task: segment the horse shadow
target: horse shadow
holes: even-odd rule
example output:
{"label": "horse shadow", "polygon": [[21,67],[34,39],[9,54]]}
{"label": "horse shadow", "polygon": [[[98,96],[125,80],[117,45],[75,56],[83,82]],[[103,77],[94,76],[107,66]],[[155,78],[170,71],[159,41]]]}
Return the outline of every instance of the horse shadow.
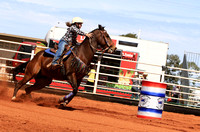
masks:
{"label": "horse shadow", "polygon": [[32,102],[36,104],[37,106],[46,107],[55,107],[59,109],[71,111],[78,110],[84,110],[82,109],[76,108],[68,106],[63,106],[57,103],[57,99],[53,97],[39,97],[31,98],[33,97],[25,94],[21,94],[19,99],[14,101],[17,102]]}
{"label": "horse shadow", "polygon": [[83,110],[83,109],[71,107],[69,106],[65,106],[65,107],[61,105],[56,105],[57,108],[63,110],[73,111],[78,110]]}

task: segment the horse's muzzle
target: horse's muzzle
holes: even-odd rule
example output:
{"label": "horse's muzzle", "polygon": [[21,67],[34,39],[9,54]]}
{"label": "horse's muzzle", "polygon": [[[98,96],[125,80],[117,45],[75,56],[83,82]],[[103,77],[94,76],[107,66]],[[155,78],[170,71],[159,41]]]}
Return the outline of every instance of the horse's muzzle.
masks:
{"label": "horse's muzzle", "polygon": [[114,53],[115,52],[117,48],[115,47],[116,48],[111,48],[107,51],[110,53]]}

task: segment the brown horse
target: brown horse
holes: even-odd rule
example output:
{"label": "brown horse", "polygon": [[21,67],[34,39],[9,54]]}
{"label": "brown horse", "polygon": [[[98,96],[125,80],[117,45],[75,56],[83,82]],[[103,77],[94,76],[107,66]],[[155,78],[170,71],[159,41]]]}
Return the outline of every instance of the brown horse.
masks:
{"label": "brown horse", "polygon": [[13,79],[15,80],[16,71],[19,70],[19,71],[26,67],[25,72],[24,78],[16,84],[13,95],[12,99],[13,101],[16,99],[16,95],[19,89],[34,77],[35,81],[34,85],[30,86],[25,89],[26,93],[26,94],[30,94],[33,90],[37,90],[41,89],[50,84],[51,84],[52,80],[52,79],[61,80],[65,80],[69,82],[73,89],[73,91],[64,97],[62,97],[59,101],[60,103],[65,105],[69,103],[77,93],[78,89],[83,77],[87,74],[90,64],[99,45],[102,49],[102,53],[106,51],[110,53],[114,52],[116,48],[110,37],[105,29],[100,24],[98,28],[92,31],[93,35],[92,39],[87,37],[84,41],[83,41],[81,45],[77,46],[73,49],[73,52],[66,58],[68,59],[63,59],[63,68],[53,69],[50,65],[50,67],[47,66],[51,64],[53,58],[45,54],[44,50],[37,53],[31,61],[29,62],[24,63],[14,69],[15,73],[13,75]]}

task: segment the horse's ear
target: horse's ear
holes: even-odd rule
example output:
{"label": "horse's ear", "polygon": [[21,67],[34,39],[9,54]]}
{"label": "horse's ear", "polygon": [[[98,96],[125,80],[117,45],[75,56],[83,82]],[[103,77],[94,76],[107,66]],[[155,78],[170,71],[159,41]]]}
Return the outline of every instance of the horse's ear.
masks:
{"label": "horse's ear", "polygon": [[104,30],[105,26],[104,28],[103,26],[99,24],[100,25],[98,25],[100,30]]}
{"label": "horse's ear", "polygon": [[102,27],[99,23],[98,27],[101,31]]}

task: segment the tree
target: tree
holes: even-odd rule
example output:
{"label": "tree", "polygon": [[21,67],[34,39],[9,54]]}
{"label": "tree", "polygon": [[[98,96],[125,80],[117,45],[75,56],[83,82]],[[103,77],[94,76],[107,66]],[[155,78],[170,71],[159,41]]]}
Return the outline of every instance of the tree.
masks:
{"label": "tree", "polygon": [[188,62],[188,68],[191,69],[199,71],[200,69],[196,64],[195,62]]}
{"label": "tree", "polygon": [[[199,71],[200,69],[196,64],[195,62],[188,62],[188,69]],[[200,79],[200,76],[197,72],[196,76],[194,72],[189,72],[189,77],[193,78]],[[196,85],[196,81],[192,80],[194,81],[191,81],[192,85],[195,86]]]}
{"label": "tree", "polygon": [[137,38],[138,37],[137,34],[131,33],[126,33],[128,34],[123,35],[125,34],[120,35],[120,36],[133,38]]}
{"label": "tree", "polygon": [[[170,54],[172,55],[167,55],[167,61],[166,66],[173,67],[177,67],[182,68],[183,63],[180,63],[180,61],[179,56],[175,54]],[[167,68],[166,72],[165,72],[166,74],[175,76],[179,75],[179,76],[181,75],[181,71],[179,70]],[[169,83],[178,84],[179,80],[180,82],[179,78],[165,76],[165,82]],[[200,68],[195,64],[197,63],[191,62],[186,63],[188,64],[188,69],[194,70],[198,70],[196,71],[200,70]],[[172,89],[172,86],[168,86],[168,89]],[[198,75],[197,77],[193,77],[194,78],[198,78],[196,79],[200,78]],[[194,84],[192,85],[195,85],[195,81],[191,82]],[[191,75],[189,74],[191,78],[193,75]]]}
{"label": "tree", "polygon": [[[166,66],[173,67],[180,67],[180,61],[179,56],[175,54],[170,54],[172,55],[167,55],[167,61]],[[178,84],[179,79],[178,78],[165,76],[165,82],[169,83]],[[173,69],[168,68],[167,67],[166,74],[175,76],[180,74],[180,71],[179,71],[175,69]],[[171,84],[169,87],[168,85],[168,89],[172,89],[172,88]]]}

